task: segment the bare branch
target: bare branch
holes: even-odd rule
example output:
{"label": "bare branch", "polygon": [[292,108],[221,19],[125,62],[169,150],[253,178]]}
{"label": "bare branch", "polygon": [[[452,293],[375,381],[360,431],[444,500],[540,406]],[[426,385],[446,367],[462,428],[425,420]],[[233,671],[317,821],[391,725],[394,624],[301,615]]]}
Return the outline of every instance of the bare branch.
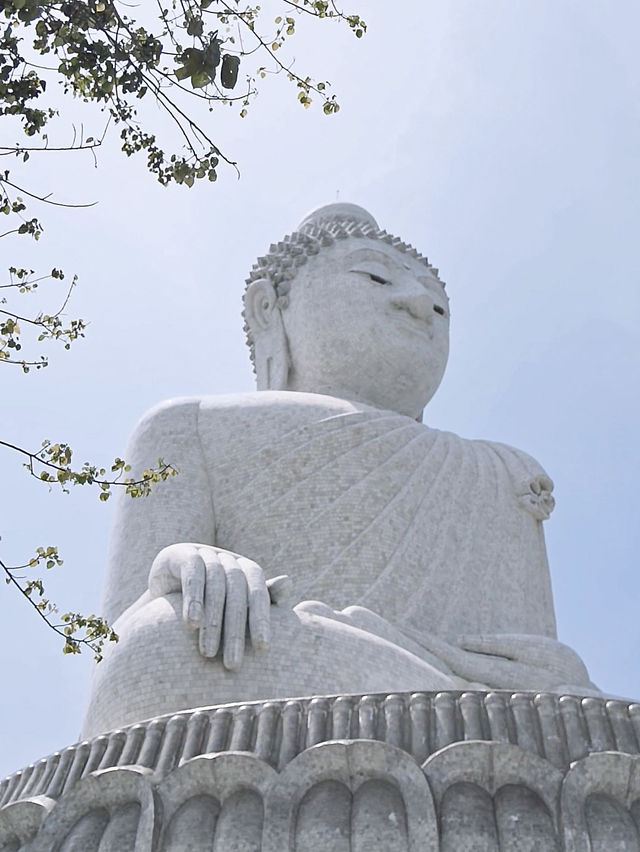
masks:
{"label": "bare branch", "polygon": [[5,184],[26,195],[36,200],[55,206],[69,208],[89,208],[94,206],[99,202],[93,202],[85,204],[62,203],[50,200],[50,195],[40,196],[32,193],[17,185],[10,181],[5,177],[0,177],[0,184]]}

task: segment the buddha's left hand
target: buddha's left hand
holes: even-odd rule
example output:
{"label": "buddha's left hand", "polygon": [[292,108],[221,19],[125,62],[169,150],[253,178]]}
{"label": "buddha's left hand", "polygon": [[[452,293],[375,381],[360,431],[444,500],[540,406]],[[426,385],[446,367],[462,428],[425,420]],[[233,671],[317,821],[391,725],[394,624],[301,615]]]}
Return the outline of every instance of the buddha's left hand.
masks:
{"label": "buddha's left hand", "polygon": [[590,681],[586,667],[578,655],[570,648],[554,639],[539,635],[517,634],[478,634],[460,636],[457,643],[462,652],[467,652],[464,657],[458,654],[454,668],[458,674],[473,680],[481,680],[499,688],[511,688],[515,685],[531,683],[531,688],[552,688],[564,684],[594,688]]}

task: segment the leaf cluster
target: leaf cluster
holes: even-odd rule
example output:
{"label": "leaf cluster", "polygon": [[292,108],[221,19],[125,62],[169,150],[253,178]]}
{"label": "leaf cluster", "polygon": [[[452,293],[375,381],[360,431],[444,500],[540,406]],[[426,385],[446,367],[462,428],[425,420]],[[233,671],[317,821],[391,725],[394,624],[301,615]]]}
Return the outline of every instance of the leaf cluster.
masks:
{"label": "leaf cluster", "polygon": [[0,569],[5,573],[5,582],[13,586],[26,600],[37,614],[62,640],[62,653],[67,654],[78,654],[86,647],[93,653],[96,662],[100,662],[105,642],[118,642],[118,636],[104,618],[92,614],[86,616],[82,614],[69,611],[58,616],[58,608],[46,596],[44,581],[40,578],[26,579],[22,572],[43,565],[47,569],[62,565],[63,561],[59,555],[57,546],[37,547],[34,555],[24,565],[8,566],[0,559]]}
{"label": "leaf cluster", "polygon": [[[59,111],[48,101],[52,79],[62,83],[63,90],[85,102],[98,103],[120,129],[122,149],[127,154],[146,153],[148,169],[164,184],[174,181],[189,184],[205,176],[211,180],[220,159],[225,159],[208,133],[190,115],[189,98],[200,98],[211,110],[215,104],[240,104],[242,116],[256,91],[256,79],[264,75],[269,64],[274,72],[283,71],[302,91],[301,103],[308,107],[311,91],[322,99],[325,113],[336,112],[335,100],[327,95],[328,81],[320,85],[298,75],[275,54],[295,32],[298,15],[342,21],[360,38],[367,26],[357,14],[346,14],[328,0],[280,0],[285,13],[267,25],[260,6],[219,0],[156,0],[156,16],[150,23],[123,11],[123,5],[107,0],[3,0],[4,27],[0,31],[0,115],[16,116],[28,137],[42,134]],[[151,97],[177,128],[185,150],[166,151],[149,122],[138,119],[138,102]],[[257,71],[247,68],[244,93],[234,96],[240,70],[254,53],[262,54],[266,60]],[[28,153],[19,143],[10,151]]]}
{"label": "leaf cluster", "polygon": [[[109,475],[106,468],[86,462],[79,468],[72,467],[73,451],[67,443],[55,443],[45,440],[39,450],[33,452],[1,440],[1,446],[27,457],[24,466],[35,479],[53,485],[58,485],[64,493],[69,493],[70,486],[96,486],[99,498],[103,502],[109,499],[113,487],[120,487],[132,498],[149,496],[153,486],[177,474],[177,470],[160,458],[156,467],[143,470],[138,477],[125,476],[132,468],[118,456],[110,466]],[[29,577],[22,573],[42,566],[48,570],[64,564],[56,546],[36,547],[34,555],[21,565],[9,566],[0,559],[0,568],[4,571],[6,583],[16,588],[48,626],[63,639],[63,654],[79,654],[84,647],[90,649],[97,662],[101,660],[104,643],[118,641],[117,635],[104,618],[92,614],[87,616],[74,612],[66,612],[56,619],[58,608],[47,596],[43,579],[39,577]]]}
{"label": "leaf cluster", "polygon": [[0,439],[0,445],[25,457],[24,466],[31,476],[44,483],[60,486],[63,493],[69,493],[70,486],[95,485],[99,490],[99,498],[103,503],[110,498],[114,486],[122,487],[127,495],[135,498],[148,496],[151,492],[152,486],[176,475],[178,470],[159,457],[156,467],[145,469],[137,477],[125,476],[132,468],[118,456],[110,466],[109,475],[106,468],[85,461],[78,469],[72,466],[73,452],[70,446],[65,442],[53,443],[46,438],[38,451],[30,451]]}
{"label": "leaf cluster", "polygon": [[[31,368],[40,369],[48,365],[48,359],[43,353],[35,360],[28,360],[20,356],[22,348],[22,325],[32,329],[38,343],[47,340],[59,341],[66,350],[70,349],[73,342],[85,335],[86,323],[81,319],[65,319],[63,312],[78,279],[74,276],[61,306],[55,313],[51,314],[40,311],[30,316],[18,313],[10,307],[7,294],[0,297],[0,363],[19,365],[26,374]],[[64,271],[54,267],[48,275],[33,278],[34,271],[24,268],[10,267],[8,271],[8,280],[0,285],[0,289],[14,295],[34,292],[43,280],[64,280]]]}

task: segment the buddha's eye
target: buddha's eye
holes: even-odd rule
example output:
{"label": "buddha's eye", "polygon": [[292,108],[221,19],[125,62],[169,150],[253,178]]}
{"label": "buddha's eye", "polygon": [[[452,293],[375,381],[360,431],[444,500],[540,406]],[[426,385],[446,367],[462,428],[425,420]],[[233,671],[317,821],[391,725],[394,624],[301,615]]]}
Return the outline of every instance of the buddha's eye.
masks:
{"label": "buddha's eye", "polygon": [[378,275],[371,273],[367,273],[372,281],[382,285],[390,285],[391,282],[384,278]]}
{"label": "buddha's eye", "polygon": [[435,312],[443,316],[445,315],[445,310],[439,305],[435,304],[433,308]]}
{"label": "buddha's eye", "polygon": [[[367,265],[365,266],[352,268],[350,271],[366,277],[371,281],[377,284],[384,285],[391,285],[392,283],[389,279],[385,277],[385,270],[380,263],[373,265],[373,269],[377,271],[372,271],[372,266]],[[384,274],[378,274],[378,272],[382,272]]]}

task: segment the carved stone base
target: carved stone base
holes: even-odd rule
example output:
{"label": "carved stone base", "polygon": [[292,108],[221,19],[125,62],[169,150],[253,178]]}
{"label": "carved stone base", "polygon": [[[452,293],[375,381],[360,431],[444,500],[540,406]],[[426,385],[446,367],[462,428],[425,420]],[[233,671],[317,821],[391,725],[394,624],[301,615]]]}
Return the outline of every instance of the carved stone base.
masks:
{"label": "carved stone base", "polygon": [[443,692],[310,698],[198,709],[142,723],[68,748],[13,775],[0,784],[0,851],[171,852],[190,850],[285,852],[440,850],[640,850],[640,705],[623,701],[523,693]]}

